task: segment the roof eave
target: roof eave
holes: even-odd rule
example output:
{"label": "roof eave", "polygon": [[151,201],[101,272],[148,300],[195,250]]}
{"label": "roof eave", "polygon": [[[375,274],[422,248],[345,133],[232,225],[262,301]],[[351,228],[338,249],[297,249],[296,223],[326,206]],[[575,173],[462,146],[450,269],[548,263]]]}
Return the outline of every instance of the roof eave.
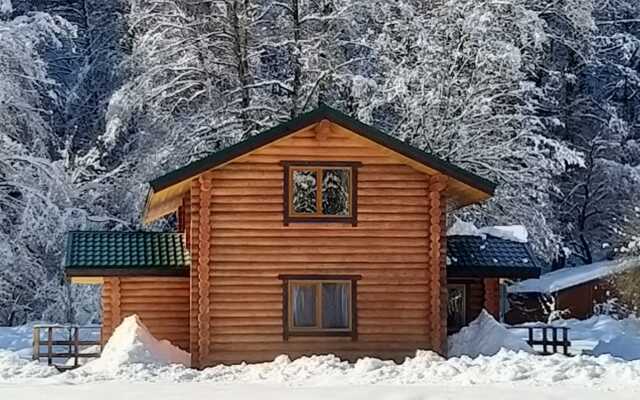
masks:
{"label": "roof eave", "polygon": [[132,267],[126,268],[86,267],[74,267],[65,267],[65,276],[69,278],[74,277],[101,277],[140,276],[174,277],[189,277],[189,268],[185,266],[183,267]]}
{"label": "roof eave", "polygon": [[464,267],[453,267],[447,266],[447,278],[498,278],[521,279],[539,278],[541,272],[539,268],[535,267]]}

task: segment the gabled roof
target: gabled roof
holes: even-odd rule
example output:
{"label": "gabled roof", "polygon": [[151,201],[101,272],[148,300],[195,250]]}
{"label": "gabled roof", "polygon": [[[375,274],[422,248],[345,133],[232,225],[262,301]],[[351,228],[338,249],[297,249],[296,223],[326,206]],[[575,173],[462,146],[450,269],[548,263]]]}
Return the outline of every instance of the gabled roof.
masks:
{"label": "gabled roof", "polygon": [[[223,165],[237,158],[301,130],[325,120],[338,125],[368,140],[386,148],[405,158],[434,171],[440,172],[465,186],[483,194],[482,198],[487,198],[494,194],[496,184],[475,174],[428,153],[414,147],[326,105],[320,105],[317,109],[303,114],[291,120],[210,155],[202,159],[193,162],[150,181],[150,190],[145,211],[148,215],[150,205],[155,195],[183,182],[191,179],[206,171]],[[144,218],[148,220],[152,220],[162,215],[154,215],[154,218]],[[158,214],[166,213],[166,209]],[[466,202],[471,203],[476,200]]]}
{"label": "gabled roof", "polygon": [[489,235],[483,237],[477,236],[456,235],[447,237],[447,277],[477,277],[524,278],[539,277],[541,270],[526,243],[508,240]]}
{"label": "gabled roof", "polygon": [[581,284],[600,279],[634,268],[640,268],[640,257],[631,257],[614,260],[608,260],[586,265],[575,267],[568,267],[544,274],[537,279],[528,279],[511,286],[507,289],[509,293],[542,293],[546,294],[553,293],[573,287]]}
{"label": "gabled roof", "polygon": [[190,257],[184,245],[184,239],[181,233],[144,232],[108,232],[86,231],[74,231],[67,234],[64,267],[67,276],[109,276],[132,275],[156,275],[179,276],[186,275],[190,264]]}

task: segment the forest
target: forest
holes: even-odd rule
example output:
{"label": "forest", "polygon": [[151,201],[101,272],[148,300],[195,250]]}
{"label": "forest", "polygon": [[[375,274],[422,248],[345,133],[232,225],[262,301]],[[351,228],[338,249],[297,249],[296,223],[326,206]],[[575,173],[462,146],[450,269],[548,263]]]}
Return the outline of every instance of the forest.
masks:
{"label": "forest", "polygon": [[0,325],[13,325],[35,320],[88,322],[100,320],[96,289],[67,284],[61,266],[65,231],[81,229],[172,229],[172,219],[142,227],[140,217],[149,179],[255,134],[324,103],[375,126],[416,147],[435,154],[500,184],[495,197],[485,204],[459,211],[456,217],[479,225],[524,224],[539,258],[555,268],[583,264],[637,250],[640,245],[640,3],[636,0],[30,0],[0,0]]}

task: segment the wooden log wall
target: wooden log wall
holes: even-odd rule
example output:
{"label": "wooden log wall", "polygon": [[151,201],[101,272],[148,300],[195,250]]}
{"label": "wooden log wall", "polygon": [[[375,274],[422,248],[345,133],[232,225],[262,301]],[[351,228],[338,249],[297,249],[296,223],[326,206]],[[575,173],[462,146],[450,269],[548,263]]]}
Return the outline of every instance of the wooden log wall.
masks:
{"label": "wooden log wall", "polygon": [[126,316],[138,314],[142,321],[156,338],[167,340],[189,352],[189,278],[157,277],[106,277],[102,289],[103,320],[102,329],[102,339],[104,344],[109,339],[114,330]]}
{"label": "wooden log wall", "polygon": [[489,278],[484,280],[484,308],[498,321],[500,317],[500,291],[499,282],[498,278]]}
{"label": "wooden log wall", "polygon": [[[436,241],[442,236],[445,200],[441,194],[443,183],[406,165],[395,156],[374,144],[349,135],[339,128],[319,137],[311,130],[302,132],[266,147],[205,175],[210,188],[209,202],[203,207],[202,181],[194,180],[191,191],[191,249],[192,253],[191,312],[199,315],[199,334],[209,334],[196,343],[191,337],[193,361],[201,367],[221,363],[255,362],[271,360],[283,352],[295,357],[307,354],[334,353],[346,359],[371,356],[400,360],[415,353],[416,349],[442,349],[446,335],[446,301],[442,301],[444,274],[444,240]],[[288,341],[283,340],[282,301],[282,283],[278,278],[278,274],[359,274],[357,305],[358,341],[343,337],[290,337]],[[364,163],[358,172],[358,224],[315,223],[283,225],[283,177],[282,160],[358,161]],[[194,286],[194,279],[203,279],[208,273],[208,285]],[[208,295],[208,304],[195,298]],[[204,229],[205,218],[210,226]]]}

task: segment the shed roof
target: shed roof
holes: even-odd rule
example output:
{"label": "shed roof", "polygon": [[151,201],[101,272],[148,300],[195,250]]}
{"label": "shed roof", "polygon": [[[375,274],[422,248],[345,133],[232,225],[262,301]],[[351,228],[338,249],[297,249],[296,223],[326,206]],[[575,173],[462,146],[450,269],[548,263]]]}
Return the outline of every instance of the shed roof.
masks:
{"label": "shed roof", "polygon": [[634,268],[640,267],[640,257],[631,257],[614,260],[607,260],[577,267],[568,267],[544,274],[537,279],[528,279],[511,286],[507,289],[509,293],[553,293],[599,279]]}
{"label": "shed roof", "polygon": [[[441,173],[451,178],[462,188],[467,188],[477,194],[461,202],[465,204],[470,204],[489,197],[493,194],[496,187],[495,183],[397,139],[371,126],[365,124],[337,110],[325,105],[321,105],[313,110],[222,150],[213,153],[202,159],[193,162],[150,181],[150,188],[145,209],[145,221],[149,222],[175,210],[181,201],[178,195],[187,189],[181,187],[186,182],[206,171],[223,165],[235,159],[292,134],[326,121],[342,127],[353,133],[362,137],[426,168],[430,171]],[[181,189],[170,190],[176,187]]]}
{"label": "shed roof", "polygon": [[508,240],[489,235],[481,236],[454,235],[447,237],[447,277],[490,277],[513,278],[531,278],[540,276],[540,268],[526,243]]}
{"label": "shed roof", "polygon": [[67,234],[64,264],[67,276],[108,276],[131,275],[186,275],[190,261],[190,257],[184,245],[183,235],[179,233],[139,232],[72,231]]}

